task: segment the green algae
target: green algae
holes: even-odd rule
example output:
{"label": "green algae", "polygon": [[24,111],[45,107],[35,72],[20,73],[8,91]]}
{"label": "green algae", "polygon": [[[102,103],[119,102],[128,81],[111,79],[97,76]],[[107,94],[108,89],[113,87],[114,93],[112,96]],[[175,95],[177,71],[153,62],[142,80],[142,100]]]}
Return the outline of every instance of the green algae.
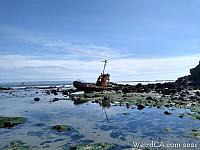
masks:
{"label": "green algae", "polygon": [[200,139],[200,131],[195,129],[193,130],[192,131],[192,136],[197,139]]}
{"label": "green algae", "polygon": [[200,115],[197,113],[188,113],[187,116],[191,119],[196,120],[200,120]]}
{"label": "green algae", "polygon": [[180,115],[179,113],[179,118],[182,118],[187,115],[185,113],[181,113]]}
{"label": "green algae", "polygon": [[172,129],[170,128],[164,128],[165,133],[171,133],[172,131]]}
{"label": "green algae", "polygon": [[[149,93],[121,93],[113,91],[108,91],[110,92],[96,92],[81,94],[77,95],[77,97],[79,97],[82,99],[86,98],[85,102],[88,101],[92,101],[96,100],[101,101],[106,97],[112,102],[116,105],[117,105],[116,102],[120,105],[125,105],[128,103],[130,108],[131,105],[142,105],[150,107],[155,107],[159,108],[164,107],[170,108],[189,109],[193,112],[197,112],[195,114],[191,115],[187,115],[189,117],[193,119],[200,120],[200,103],[194,102],[193,100],[189,100],[185,101],[181,99],[175,99],[165,96],[159,95],[161,94]],[[179,117],[182,118],[186,115],[181,115],[180,113]],[[83,102],[85,101],[83,100],[82,100]]]}
{"label": "green algae", "polygon": [[3,150],[31,150],[31,148],[22,142],[20,141],[12,141],[9,145],[3,148]]}
{"label": "green algae", "polygon": [[62,132],[71,131],[71,127],[70,127],[66,125],[56,125],[52,127],[52,129],[58,131],[58,132]]}
{"label": "green algae", "polygon": [[26,118],[22,117],[0,117],[0,128],[10,128],[14,127],[19,124],[22,124],[26,122]]}
{"label": "green algae", "polygon": [[131,113],[125,112],[121,114],[125,115],[129,115]]}

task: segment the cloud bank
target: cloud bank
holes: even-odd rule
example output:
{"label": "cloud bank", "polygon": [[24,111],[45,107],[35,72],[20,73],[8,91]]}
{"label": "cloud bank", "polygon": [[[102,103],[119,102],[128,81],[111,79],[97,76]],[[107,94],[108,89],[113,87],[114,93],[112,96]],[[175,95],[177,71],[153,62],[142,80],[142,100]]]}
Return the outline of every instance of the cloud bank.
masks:
{"label": "cloud bank", "polygon": [[[98,75],[102,72],[103,64],[100,59],[95,60],[91,60],[63,59],[43,59],[42,57],[17,55],[0,55],[1,58],[0,63],[0,82],[13,81],[27,81],[50,80],[73,80],[80,79],[88,81],[95,81]],[[151,80],[172,79],[174,80],[181,76],[189,74],[189,69],[196,66],[199,62],[200,54],[195,55],[185,56],[162,58],[147,59],[143,58],[116,58],[110,59],[107,66],[106,71],[111,74],[112,81],[139,80]]]}

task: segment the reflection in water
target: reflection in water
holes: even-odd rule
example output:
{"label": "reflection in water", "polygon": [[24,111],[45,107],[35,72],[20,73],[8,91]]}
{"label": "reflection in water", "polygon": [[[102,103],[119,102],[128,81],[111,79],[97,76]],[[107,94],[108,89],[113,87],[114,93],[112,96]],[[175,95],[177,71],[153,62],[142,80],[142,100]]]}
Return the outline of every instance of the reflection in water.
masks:
{"label": "reflection in water", "polygon": [[[144,107],[146,108],[141,110],[135,109],[128,109],[124,106],[113,106],[110,102],[108,98],[105,98],[97,104],[88,102],[80,105],[74,105],[72,101],[68,100],[56,101],[52,103],[48,102],[54,98],[64,98],[61,94],[56,95],[48,94],[45,95],[43,90],[35,89],[23,90],[13,91],[14,96],[4,93],[0,96],[5,99],[1,101],[0,110],[0,114],[4,116],[22,116],[27,118],[27,122],[12,129],[0,129],[1,138],[0,141],[0,149],[9,143],[9,142],[18,140],[24,142],[33,147],[37,147],[39,149],[66,149],[67,147],[82,143],[95,143],[108,142],[123,147],[133,147],[133,141],[139,141],[162,140],[166,142],[174,142],[187,143],[191,141],[194,143],[199,143],[198,139],[193,138],[191,133],[192,129],[196,129],[200,128],[199,120],[192,120],[188,118],[178,118],[179,114],[185,112],[190,110],[179,109],[171,110],[165,108],[160,109]],[[51,127],[59,124],[67,125],[72,127],[72,131],[61,133],[51,130]],[[33,99],[37,91],[37,96],[41,99],[38,103],[33,103]],[[164,115],[164,111],[170,111],[173,115]],[[166,129],[170,129],[170,132],[166,132]]]}
{"label": "reflection in water", "polygon": [[109,124],[109,120],[106,110],[107,107],[108,109],[111,105],[110,101],[107,97],[103,97],[105,98],[99,102],[100,106],[102,107],[102,111],[104,111],[106,118]]}
{"label": "reflection in water", "polygon": [[102,107],[102,109],[105,113],[106,118],[109,124],[109,122],[110,122],[106,111],[105,107]]}

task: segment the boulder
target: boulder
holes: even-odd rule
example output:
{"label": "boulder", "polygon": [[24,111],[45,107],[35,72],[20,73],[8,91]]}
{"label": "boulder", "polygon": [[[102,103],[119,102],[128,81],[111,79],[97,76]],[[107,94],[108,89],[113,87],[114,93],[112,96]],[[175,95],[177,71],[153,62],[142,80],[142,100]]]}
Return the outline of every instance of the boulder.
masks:
{"label": "boulder", "polygon": [[141,110],[145,108],[145,106],[141,104],[138,104],[137,107],[138,110]]}
{"label": "boulder", "polygon": [[150,96],[146,97],[146,100],[152,100],[154,99]]}
{"label": "boulder", "polygon": [[50,91],[53,95],[58,95],[57,90],[53,89]]}
{"label": "boulder", "polygon": [[40,98],[36,98],[38,97],[34,98],[34,101],[38,102],[39,100],[40,102]]}
{"label": "boulder", "polygon": [[171,115],[171,113],[167,111],[165,111],[164,114],[167,115]]}

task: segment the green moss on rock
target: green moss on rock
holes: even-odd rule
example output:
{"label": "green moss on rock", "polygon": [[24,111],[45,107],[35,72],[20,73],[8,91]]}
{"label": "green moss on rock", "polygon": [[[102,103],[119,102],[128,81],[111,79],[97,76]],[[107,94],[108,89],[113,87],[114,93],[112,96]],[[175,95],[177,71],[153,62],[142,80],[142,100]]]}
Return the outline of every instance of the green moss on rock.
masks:
{"label": "green moss on rock", "polygon": [[19,124],[25,123],[26,122],[26,118],[22,117],[0,117],[0,128],[10,128],[14,127]]}
{"label": "green moss on rock", "polygon": [[60,132],[71,131],[71,128],[69,126],[65,125],[56,125],[52,127],[52,129],[57,131]]}
{"label": "green moss on rock", "polygon": [[170,128],[164,128],[165,133],[171,133],[172,131],[172,129]]}
{"label": "green moss on rock", "polygon": [[196,130],[192,130],[193,132],[192,131],[192,136],[195,138],[200,139],[200,131]]}
{"label": "green moss on rock", "polygon": [[7,146],[2,149],[5,150],[31,150],[31,148],[29,146],[25,145],[26,144],[20,141],[14,141],[12,142]]}

